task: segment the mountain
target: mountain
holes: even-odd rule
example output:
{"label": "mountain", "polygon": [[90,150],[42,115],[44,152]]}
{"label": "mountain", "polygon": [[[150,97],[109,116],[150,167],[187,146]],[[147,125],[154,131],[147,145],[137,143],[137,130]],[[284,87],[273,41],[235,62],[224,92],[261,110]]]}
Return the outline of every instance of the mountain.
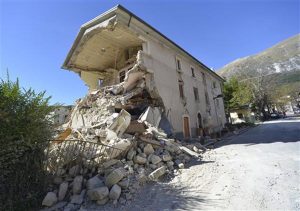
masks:
{"label": "mountain", "polygon": [[238,59],[226,65],[217,71],[218,74],[227,79],[233,76],[244,79],[254,77],[265,75],[272,75],[273,78],[276,78],[276,81],[282,85],[290,83],[300,83],[300,36],[299,34],[288,39],[283,41],[268,49],[255,55],[250,56]]}

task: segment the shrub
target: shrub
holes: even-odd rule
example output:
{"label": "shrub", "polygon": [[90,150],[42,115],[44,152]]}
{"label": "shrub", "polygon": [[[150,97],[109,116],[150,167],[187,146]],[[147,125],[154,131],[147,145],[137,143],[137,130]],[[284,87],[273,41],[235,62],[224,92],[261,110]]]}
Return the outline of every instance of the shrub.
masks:
{"label": "shrub", "polygon": [[44,152],[48,142],[52,135],[52,124],[47,116],[53,109],[48,105],[50,97],[45,98],[45,92],[37,93],[33,89],[25,90],[20,88],[18,80],[14,82],[9,79],[0,81],[0,173],[0,210],[31,210],[36,208],[40,203],[45,182],[45,175],[43,170]]}

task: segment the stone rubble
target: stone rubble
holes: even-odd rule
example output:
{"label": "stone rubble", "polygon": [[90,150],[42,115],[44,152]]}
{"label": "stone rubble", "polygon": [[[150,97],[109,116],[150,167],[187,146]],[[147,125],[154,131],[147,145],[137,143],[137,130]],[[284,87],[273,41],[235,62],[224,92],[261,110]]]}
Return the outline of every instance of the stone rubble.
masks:
{"label": "stone rubble", "polygon": [[107,197],[109,193],[109,191],[108,187],[104,186],[102,187],[96,188],[88,191],[87,194],[90,200],[94,200],[96,201],[101,200]]}
{"label": "stone rubble", "polygon": [[80,193],[82,188],[83,176],[77,176],[74,178],[73,185],[73,194],[78,194]]}
{"label": "stone rubble", "polygon": [[48,192],[44,199],[43,198],[42,205],[45,206],[50,207],[54,205],[54,203],[55,205],[57,201],[57,197],[55,193],[53,192]]}
{"label": "stone rubble", "polygon": [[[127,97],[124,101],[124,95],[116,95],[106,89],[102,89],[91,93],[83,99],[78,101],[72,113],[70,121],[65,126],[64,135],[49,147],[48,164],[47,168],[49,171],[56,169],[52,182],[49,186],[49,190],[42,203],[46,210],[84,210],[86,205],[90,203],[95,203],[100,206],[108,203],[124,205],[129,201],[133,200],[135,195],[143,184],[153,181],[158,181],[167,175],[172,176],[178,174],[177,169],[182,169],[194,157],[200,158],[201,144],[196,144],[189,146],[183,146],[181,142],[175,139],[169,138],[165,132],[157,127],[161,118],[161,107],[155,107],[153,103],[147,103],[141,116],[130,114],[124,109],[131,98]],[[99,148],[87,149],[82,151],[83,146],[89,146],[89,144],[99,144]],[[59,145],[66,140],[81,140],[82,142],[72,142],[66,145]],[[116,91],[116,87],[108,88]],[[135,133],[135,126],[138,127]]]}
{"label": "stone rubble", "polygon": [[109,193],[109,198],[113,200],[115,200],[119,199],[121,192],[121,187],[119,185],[115,184],[114,184],[111,189]]}
{"label": "stone rubble", "polygon": [[61,201],[65,198],[68,188],[68,182],[64,182],[60,184],[59,189],[58,196],[58,200]]}

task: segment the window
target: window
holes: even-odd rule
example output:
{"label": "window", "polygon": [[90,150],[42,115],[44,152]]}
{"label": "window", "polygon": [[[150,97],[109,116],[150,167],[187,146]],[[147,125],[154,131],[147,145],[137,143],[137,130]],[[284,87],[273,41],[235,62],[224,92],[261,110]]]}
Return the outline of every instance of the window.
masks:
{"label": "window", "polygon": [[207,113],[210,117],[211,115],[211,109],[209,109],[211,108],[207,109]]}
{"label": "window", "polygon": [[239,119],[243,119],[244,118],[242,113],[238,113],[238,117]]}
{"label": "window", "polygon": [[184,96],[183,83],[184,82],[180,80],[178,81],[179,83],[179,88],[180,98],[182,98],[183,100]]}
{"label": "window", "polygon": [[126,61],[130,58],[129,55],[129,49],[126,49],[124,52],[125,61]]}
{"label": "window", "polygon": [[199,96],[198,89],[194,87],[193,88],[194,93],[195,101],[199,101]]}
{"label": "window", "polygon": [[198,122],[198,127],[201,128],[202,128],[202,118],[200,113],[199,112],[197,116]]}
{"label": "window", "polygon": [[103,79],[98,79],[98,87],[102,87],[103,83]]}
{"label": "window", "polygon": [[119,73],[119,77],[120,83],[124,81],[125,77],[125,73],[126,75],[125,71],[126,70],[122,71]]}
{"label": "window", "polygon": [[193,76],[195,79],[195,74],[194,69],[195,68],[191,67],[192,78]]}
{"label": "window", "polygon": [[213,81],[213,86],[214,90],[216,87],[216,83],[217,82]]}
{"label": "window", "polygon": [[206,105],[209,106],[210,105],[209,98],[207,91],[205,91],[205,95]]}
{"label": "window", "polygon": [[205,73],[202,72],[202,77],[203,83],[206,87],[206,78]]}
{"label": "window", "polygon": [[181,61],[177,58],[176,60],[177,70],[181,70]]}

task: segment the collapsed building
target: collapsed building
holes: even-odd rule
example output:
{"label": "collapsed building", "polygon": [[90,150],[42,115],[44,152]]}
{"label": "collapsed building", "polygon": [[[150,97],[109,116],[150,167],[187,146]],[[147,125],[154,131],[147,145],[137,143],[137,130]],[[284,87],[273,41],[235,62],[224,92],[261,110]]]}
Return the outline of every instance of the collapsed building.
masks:
{"label": "collapsed building", "polygon": [[48,207],[44,210],[76,210],[88,208],[90,203],[96,202],[99,206],[111,201],[114,205],[130,203],[140,186],[146,182],[159,180],[163,175],[175,176],[192,158],[201,159],[201,153],[207,149],[198,142],[184,142],[179,139],[189,139],[203,134],[208,135],[221,129],[225,122],[223,102],[220,98],[223,79],[167,38],[123,7],[119,5],[82,26],[80,31],[64,63],[63,67],[79,74],[81,78],[89,87],[89,92],[85,97],[77,101],[66,123],[61,127],[62,131],[50,144],[47,153],[46,170],[53,176],[42,205]]}
{"label": "collapsed building", "polygon": [[[226,122],[223,101],[221,97],[223,79],[218,75],[165,36],[122,6],[118,5],[92,20],[82,26],[64,63],[63,68],[77,73],[89,88],[89,93],[104,88],[115,95],[123,95],[115,106],[115,111],[125,110],[134,116],[142,114],[150,105],[154,112],[162,113],[161,120],[157,120],[157,124],[166,122],[170,123],[165,130],[173,134],[176,138],[185,139],[207,135],[220,131]],[[77,119],[73,119],[74,125]],[[167,124],[161,124],[162,127]]]}
{"label": "collapsed building", "polygon": [[63,131],[51,142],[47,151],[46,169],[49,174],[48,192],[41,203],[47,211],[62,210],[67,211],[87,209],[94,204],[101,205],[117,205],[125,206],[131,203],[141,186],[150,181],[157,181],[163,176],[173,176],[179,173],[178,169],[182,169],[192,159],[202,159],[200,154],[207,149],[199,143],[192,144],[174,139],[163,130],[159,128],[162,118],[160,110],[156,107],[149,106],[140,116],[132,115],[124,109],[117,112],[117,108],[127,104],[131,100],[135,99],[135,94],[140,87],[134,89],[126,95],[117,95],[111,92],[113,87],[109,87],[109,89],[103,88],[90,93],[85,97],[77,102],[73,110],[69,121],[63,125]]}

